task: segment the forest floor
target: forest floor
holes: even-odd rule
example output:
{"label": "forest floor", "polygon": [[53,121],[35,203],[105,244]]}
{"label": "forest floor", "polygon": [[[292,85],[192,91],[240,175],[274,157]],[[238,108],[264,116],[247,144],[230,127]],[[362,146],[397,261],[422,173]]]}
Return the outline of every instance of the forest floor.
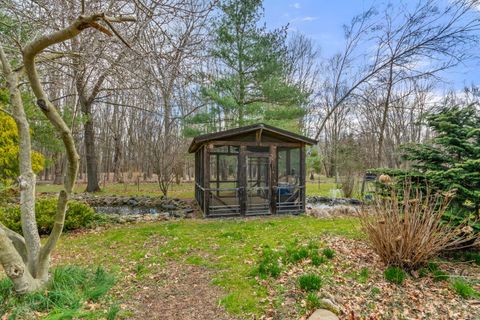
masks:
{"label": "forest floor", "polygon": [[[384,265],[365,243],[356,218],[318,219],[306,216],[285,216],[264,218],[208,220],[187,220],[125,225],[64,235],[54,257],[55,265],[73,264],[83,266],[101,265],[117,276],[117,283],[111,293],[112,299],[119,303],[121,318],[180,320],[235,319],[305,319],[317,305],[311,303],[306,292],[298,288],[298,277],[306,273],[315,273],[321,277],[323,286],[314,294],[332,300],[342,319],[358,319],[370,317],[374,319],[480,319],[480,300],[470,297],[462,298],[452,286],[452,279],[459,277],[468,280],[474,290],[480,290],[480,267],[472,262],[453,262],[449,260],[438,260],[435,265],[449,275],[439,280],[429,274],[407,278],[401,286],[386,281],[383,275]],[[301,259],[296,263],[283,265],[277,277],[260,278],[256,272],[266,246],[280,252],[311,243],[318,244],[320,252],[325,248],[333,250],[335,256],[314,267],[308,258]]]}

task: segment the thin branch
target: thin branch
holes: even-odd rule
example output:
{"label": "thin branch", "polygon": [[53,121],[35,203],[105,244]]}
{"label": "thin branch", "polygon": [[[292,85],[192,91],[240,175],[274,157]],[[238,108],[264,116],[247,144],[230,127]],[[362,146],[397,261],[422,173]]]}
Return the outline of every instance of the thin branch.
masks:
{"label": "thin branch", "polygon": [[14,119],[15,119],[14,115],[10,112],[2,108],[0,108],[0,112],[2,112],[6,114]]}

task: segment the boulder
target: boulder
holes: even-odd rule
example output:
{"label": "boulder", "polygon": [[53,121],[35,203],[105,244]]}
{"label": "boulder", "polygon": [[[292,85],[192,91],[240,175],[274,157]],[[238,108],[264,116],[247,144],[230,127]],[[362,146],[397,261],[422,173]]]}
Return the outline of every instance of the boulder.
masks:
{"label": "boulder", "polygon": [[333,300],[328,298],[324,298],[320,300],[321,307],[322,306],[335,314],[339,314],[340,312],[340,308],[332,301]]}
{"label": "boulder", "polygon": [[307,319],[310,320],[337,320],[339,319],[335,314],[328,310],[324,309],[318,309]]}

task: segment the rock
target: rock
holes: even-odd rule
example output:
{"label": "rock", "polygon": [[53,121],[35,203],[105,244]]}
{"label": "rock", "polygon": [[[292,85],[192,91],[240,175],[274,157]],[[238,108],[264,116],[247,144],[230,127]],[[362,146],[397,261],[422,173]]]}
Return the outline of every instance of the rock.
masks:
{"label": "rock", "polygon": [[128,200],[127,203],[128,205],[133,206],[137,206],[139,202],[134,198],[132,198]]}
{"label": "rock", "polygon": [[337,320],[339,319],[335,314],[328,310],[324,309],[318,309],[307,319],[310,320]]}
{"label": "rock", "polygon": [[354,205],[361,205],[364,203],[361,200],[353,198],[349,199],[349,204]]}
{"label": "rock", "polygon": [[170,216],[168,213],[162,213],[158,214],[158,220],[162,221],[167,220],[169,220]]}
{"label": "rock", "polygon": [[327,309],[336,314],[338,314],[340,313],[340,309],[331,299],[327,298],[324,298],[320,300],[321,305],[326,309]]}
{"label": "rock", "polygon": [[177,208],[177,206],[172,204],[163,204],[161,205],[162,209],[167,210],[176,210]]}

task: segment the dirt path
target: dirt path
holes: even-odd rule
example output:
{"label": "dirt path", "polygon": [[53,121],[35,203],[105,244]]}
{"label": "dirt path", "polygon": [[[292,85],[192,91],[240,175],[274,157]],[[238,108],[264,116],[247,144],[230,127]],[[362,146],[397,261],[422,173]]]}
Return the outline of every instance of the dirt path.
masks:
{"label": "dirt path", "polygon": [[156,277],[157,281],[150,284],[145,284],[133,298],[132,307],[135,314],[133,319],[192,320],[231,320],[235,319],[227,314],[225,310],[218,304],[219,298],[225,294],[222,289],[211,284],[212,272],[207,269],[198,266],[186,265],[174,262],[170,262],[164,267],[162,272]]}

